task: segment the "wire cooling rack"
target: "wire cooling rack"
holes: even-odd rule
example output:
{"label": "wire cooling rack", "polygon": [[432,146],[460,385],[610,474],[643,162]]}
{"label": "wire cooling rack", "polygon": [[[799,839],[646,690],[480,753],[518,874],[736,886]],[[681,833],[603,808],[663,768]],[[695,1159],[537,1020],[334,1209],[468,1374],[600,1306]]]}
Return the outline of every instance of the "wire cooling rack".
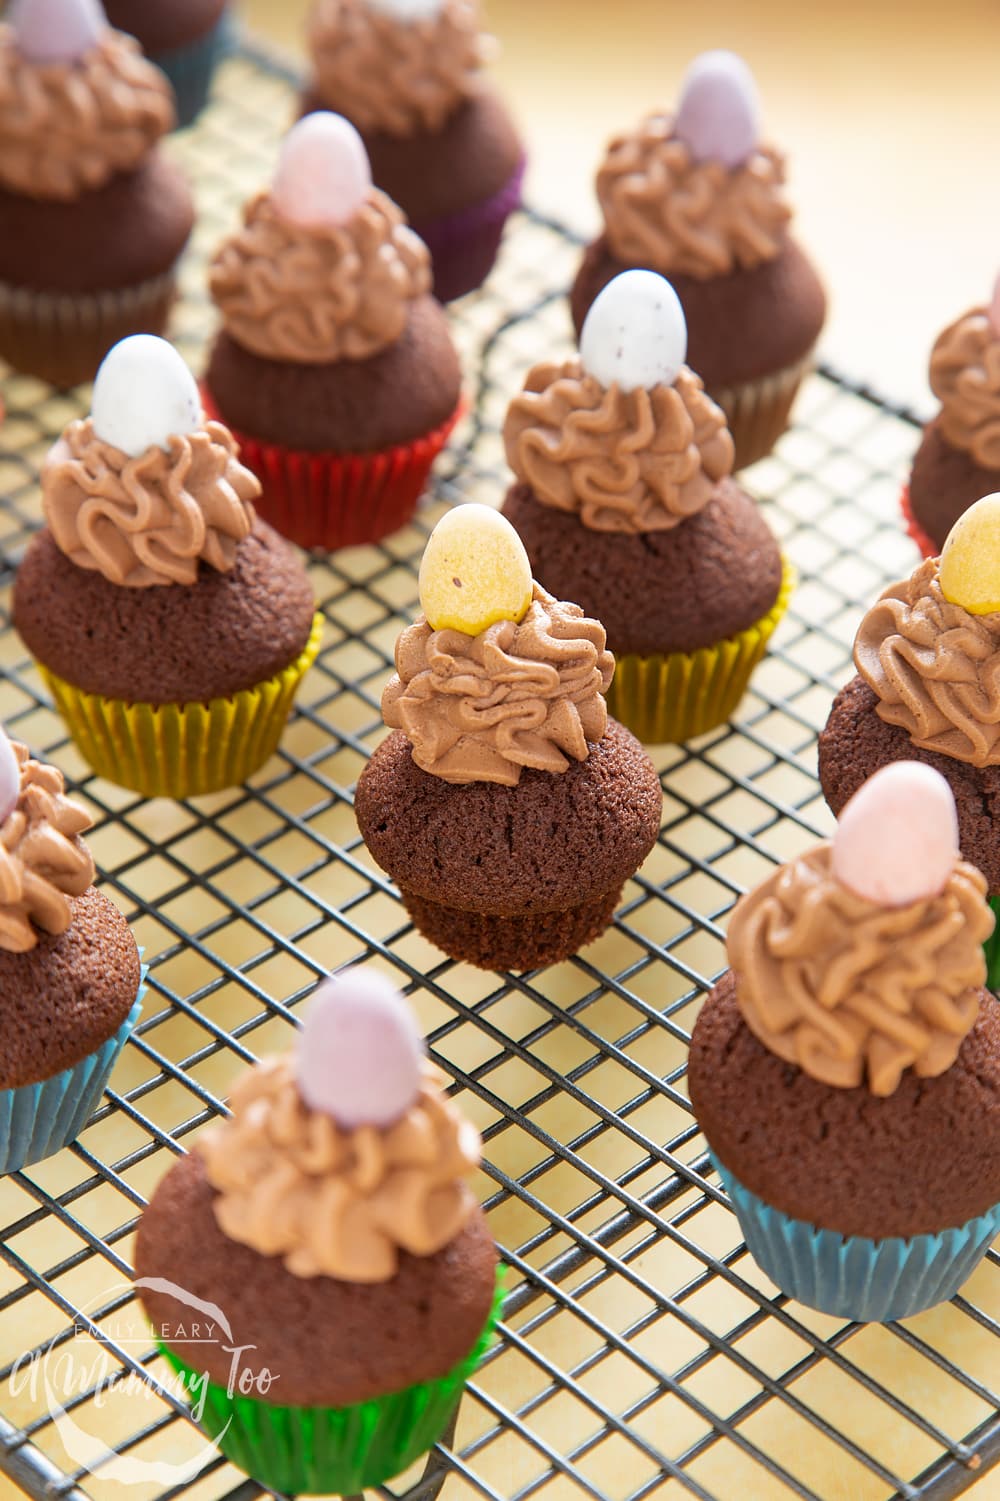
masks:
{"label": "wire cooling rack", "polygon": [[[657,848],[627,890],[612,930],[570,963],[530,975],[486,975],[446,960],[414,932],[392,886],[366,855],[352,814],[351,788],[382,731],[378,705],[397,633],[416,611],[416,567],[428,529],[447,503],[472,497],[497,501],[507,481],[497,432],[506,401],[533,360],[569,347],[563,295],[579,251],[557,226],[521,215],[487,290],[454,312],[474,401],[418,522],[379,547],[309,560],[326,634],[279,753],[247,787],[187,804],[144,802],[92,776],[73,750],[8,620],[12,574],[40,514],[35,476],[48,443],[86,403],[9,374],[2,381],[9,414],[0,432],[0,719],[66,770],[95,813],[94,851],[107,889],[128,915],[151,969],[144,1019],[116,1069],[105,1103],[73,1149],[0,1183],[0,1468],[31,1496],[253,1498],[261,1489],[226,1464],[185,1418],[128,1287],[131,1236],[140,1207],[172,1160],[220,1112],[233,1079],[255,1056],[288,1046],[297,1010],[323,973],[348,963],[377,963],[409,989],[434,1052],[486,1142],[481,1191],[511,1274],[500,1339],[466,1394],[452,1441],[386,1494],[446,1498],[758,1501],[955,1497],[1000,1457],[996,1374],[1000,1352],[1000,1269],[993,1253],[952,1304],[895,1327],[857,1327],[808,1311],[777,1294],[748,1257],[689,1110],[684,1078],[689,1034],[703,993],[723,967],[722,924],[739,891],[831,827],[815,779],[815,736],[849,667],[849,646],[864,602],[916,559],[897,521],[898,481],[915,441],[913,418],[826,372],[804,390],[796,427],[747,479],[803,578],[791,610],[734,723],[690,745],[654,751],[664,787],[664,822]],[[292,108],[292,86],[276,67],[245,51],[226,63],[216,101],[196,130],[170,144],[196,182],[201,218],[173,333],[197,369],[212,322],[204,291],[204,258],[267,173]]]}

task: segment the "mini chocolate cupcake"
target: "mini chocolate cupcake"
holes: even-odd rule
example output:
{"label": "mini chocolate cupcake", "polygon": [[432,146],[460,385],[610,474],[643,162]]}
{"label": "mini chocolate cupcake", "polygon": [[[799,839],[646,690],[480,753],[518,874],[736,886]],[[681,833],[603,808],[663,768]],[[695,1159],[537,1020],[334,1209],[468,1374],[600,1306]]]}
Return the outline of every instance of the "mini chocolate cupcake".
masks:
{"label": "mini chocolate cupcake", "polygon": [[482,71],[485,50],[479,0],[316,0],[308,30],[314,77],[304,99],[304,109],[328,108],[346,116],[360,130],[371,162],[374,182],[402,207],[433,257],[435,295],[446,303],[480,286],[493,266],[508,216],[519,206],[525,163],[523,147],[507,110]]}
{"label": "mini chocolate cupcake", "polygon": [[686,335],[683,312],[669,282],[649,271],[630,271],[619,276],[601,292],[584,322],[580,360],[535,366],[509,410],[503,431],[508,460],[517,477],[502,509],[525,543],[533,575],[558,598],[570,598],[605,625],[617,668],[607,696],[610,711],[645,742],[682,741],[724,723],[735,710],[787,604],[793,577],[756,503],[732,481],[733,445],[722,411],[705,393],[701,379],[684,364]]}
{"label": "mini chocolate cupcake", "polygon": [[334,548],[377,541],[411,519],[434,459],[443,447],[460,413],[461,373],[445,315],[431,294],[428,251],[387,196],[373,187],[362,141],[348,121],[321,111],[299,122],[286,137],[271,192],[260,193],[246,206],[244,227],[218,249],[210,272],[211,290],[224,322],[210,355],[205,381],[206,405],[236,433],[243,457],[260,481],[259,512],[280,531],[304,547]]}
{"label": "mini chocolate cupcake", "polygon": [[[923,561],[908,579],[892,584],[863,618],[855,640],[854,661],[859,673],[838,693],[819,741],[819,776],[827,803],[837,815],[868,776],[884,765],[901,760],[920,760],[944,775],[956,800],[962,854],[984,872],[995,912],[1000,906],[1000,495],[991,495],[974,504],[954,525],[940,557]],[[990,946],[990,984],[1000,981],[1000,956]]]}
{"label": "mini chocolate cupcake", "polygon": [[[193,1152],[173,1165],[142,1217],[136,1241],[136,1284],[162,1351],[191,1390],[203,1424],[225,1455],[258,1481],[282,1493],[354,1494],[402,1472],[438,1441],[490,1339],[500,1303],[496,1251],[483,1214],[465,1181],[480,1163],[480,1136],[443,1091],[444,1078],[427,1060],[413,1018],[397,991],[381,976],[356,969],[327,982],[311,1004],[295,1053],[269,1059],[248,1072],[233,1089],[231,1118],[199,1136]],[[191,1306],[213,1313],[216,1336],[191,1337]]]}
{"label": "mini chocolate cupcake", "polygon": [[938,556],[956,519],[984,495],[1000,490],[1000,277],[990,306],[972,309],[945,329],[936,341],[931,354],[929,374],[931,388],[942,404],[939,413],[925,428],[903,496],[903,509],[908,531],[926,557]]}
{"label": "mini chocolate cupcake", "polygon": [[54,767],[33,759],[25,746],[9,740],[0,729],[0,1173],[11,1173],[55,1153],[78,1137],[98,1103],[112,1069],[141,1012],[142,989],[139,953],[123,915],[94,885],[95,863],[81,836],[93,822],[85,808],[65,795],[63,775]]}
{"label": "mini chocolate cupcake", "polygon": [[735,443],[735,468],[742,468],[767,454],[787,425],[792,403],[811,362],[826,310],[825,295],[811,263],[787,231],[792,212],[784,196],[785,160],[774,148],[760,143],[758,102],[754,80],[744,62],[728,52],[708,52],[696,59],[686,74],[676,115],[658,113],[648,116],[635,131],[612,140],[597,177],[597,192],[604,219],[604,232],[587,250],[570,295],[573,320],[579,334],[590,306],[606,284],[627,268],[647,268],[669,277],[682,303],[688,327],[690,364],[724,412]]}
{"label": "mini chocolate cupcake", "polygon": [[177,106],[177,124],[182,127],[192,124],[206,104],[215,70],[224,48],[228,7],[225,0],[104,0],[105,11],[112,25],[136,38],[148,58],[167,75],[174,92]]}
{"label": "mini chocolate cupcake", "polygon": [[58,708],[85,759],[103,776],[146,795],[187,796],[239,784],[267,760],[277,745],[299,683],[318,651],[321,627],[307,573],[295,552],[252,511],[259,485],[238,460],[236,442],[221,424],[205,421],[193,379],[173,347],[143,334],[114,347],[97,375],[91,419],[71,422],[41,472],[46,528],[31,541],[16,576],[13,603],[14,625],[38,662]]}
{"label": "mini chocolate cupcake", "polygon": [[357,783],[355,810],[363,837],[374,858],[396,882],[417,929],[449,955],[488,969],[529,969],[566,959],[609,927],[625,881],[634,874],[656,841],[663,803],[657,773],[633,735],[607,716],[604,695],[615,669],[602,626],[574,604],[558,602],[533,582],[525,551],[511,525],[488,506],[463,505],[444,516],[429,540],[420,571],[421,618],[399,636],[395,674],[382,694],[383,716],[393,732],[376,750]]}
{"label": "mini chocolate cupcake", "polygon": [[18,0],[8,25],[0,24],[0,337],[0,357],[16,368],[64,387],[93,378],[107,349],[131,332],[162,330],[174,295],[176,265],[192,230],[194,208],[184,177],[157,149],[158,140],[174,123],[174,108],[169,86],[129,37],[106,28],[98,0]]}
{"label": "mini chocolate cupcake", "polygon": [[904,762],[878,772],[845,808],[834,837],[783,865],[735,907],[726,944],[732,965],[707,998],[693,1032],[688,1073],[692,1105],[755,1260],[783,1293],[843,1319],[881,1321],[907,1317],[955,1295],[1000,1231],[1000,1002],[986,991],[982,944],[993,928],[983,875],[958,857],[954,801],[943,777],[926,766]]}

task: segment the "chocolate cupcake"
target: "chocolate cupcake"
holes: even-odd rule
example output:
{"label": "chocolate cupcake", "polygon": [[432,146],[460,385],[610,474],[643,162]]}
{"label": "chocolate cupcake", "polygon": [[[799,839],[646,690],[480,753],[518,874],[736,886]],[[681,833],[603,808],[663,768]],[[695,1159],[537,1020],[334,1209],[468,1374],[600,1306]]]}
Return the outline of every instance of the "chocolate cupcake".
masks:
{"label": "chocolate cupcake", "polygon": [[18,0],[8,25],[0,24],[0,333],[0,356],[17,369],[65,387],[93,378],[107,349],[131,332],[162,330],[174,295],[176,265],[192,230],[194,205],[182,175],[157,149],[158,140],[174,123],[174,106],[169,86],[130,38],[106,28],[98,0]]}
{"label": "chocolate cupcake", "polygon": [[237,434],[244,460],[260,479],[260,513],[283,534],[305,547],[335,548],[378,541],[411,519],[435,458],[443,447],[460,413],[461,373],[444,313],[430,293],[429,255],[391,199],[373,187],[362,141],[347,120],[318,112],[295,125],[284,143],[273,186],[247,204],[244,227],[218,249],[210,273],[211,290],[224,322],[210,355],[205,381],[206,405]]}
{"label": "chocolate cupcake", "polygon": [[195,120],[207,102],[215,69],[224,49],[226,23],[228,11],[227,0],[104,0],[105,11],[112,26],[135,37],[148,58],[165,73],[173,89],[177,106],[177,125],[188,126]]}
{"label": "chocolate cupcake", "polygon": [[193,379],[173,347],[149,336],[137,336],[115,347],[102,366],[94,387],[92,418],[72,422],[47,459],[41,476],[46,528],[31,541],[15,578],[13,624],[36,659],[79,751],[98,773],[148,796],[187,796],[241,783],[274,751],[300,681],[318,650],[321,624],[306,571],[292,549],[253,514],[256,480],[239,462],[235,440],[221,424],[205,421]]}
{"label": "chocolate cupcake", "polygon": [[657,113],[646,117],[637,130],[612,140],[597,177],[597,193],[604,219],[604,232],[586,251],[571,293],[571,310],[578,335],[595,297],[626,268],[646,268],[668,276],[680,299],[688,326],[690,364],[724,412],[735,443],[735,468],[742,468],[767,454],[784,429],[825,319],[826,298],[812,265],[788,231],[791,210],[784,196],[785,160],[773,147],[760,143],[757,90],[746,64],[729,52],[709,52],[696,59],[686,74],[676,115]]}
{"label": "chocolate cupcake", "polygon": [[955,805],[945,779],[926,766],[903,761],[876,774],[844,809],[835,836],[782,866],[735,907],[726,942],[731,966],[706,999],[692,1036],[688,1073],[692,1105],[754,1258],[784,1293],[839,1318],[878,1321],[907,1317],[955,1295],[1000,1231],[1000,1002],[986,991],[982,945],[994,926],[982,873],[958,858]]}
{"label": "chocolate cupcake", "polygon": [[349,118],[362,134],[376,184],[401,206],[433,255],[435,295],[445,303],[479,287],[493,266],[508,216],[519,206],[525,163],[523,147],[505,106],[488,82],[483,69],[485,50],[479,0],[316,0],[308,27],[313,78],[303,100],[304,111],[325,107]]}
{"label": "chocolate cupcake", "polygon": [[393,733],[378,747],[359,779],[354,803],[359,826],[371,854],[396,882],[417,929],[452,957],[489,969],[528,969],[561,961],[600,935],[611,921],[623,887],[649,853],[658,835],[662,800],[657,773],[633,735],[607,716],[604,695],[615,669],[602,626],[574,604],[558,602],[533,582],[524,549],[509,523],[487,506],[463,505],[442,518],[427,544],[420,575],[421,616],[396,642],[396,673],[382,694],[383,717]]}
{"label": "chocolate cupcake", "polygon": [[[908,579],[891,585],[862,619],[855,641],[854,660],[859,673],[838,693],[819,741],[819,774],[825,798],[836,815],[873,771],[898,760],[920,760],[945,776],[956,801],[962,854],[985,874],[994,910],[1000,910],[1000,562],[1000,494],[977,501],[952,528],[940,559],[925,559]],[[990,947],[991,985],[1000,980],[1000,957]]]}
{"label": "chocolate cupcake", "polygon": [[35,760],[23,744],[9,741],[0,729],[0,1173],[10,1173],[49,1156],[76,1139],[96,1107],[112,1069],[140,1014],[142,995],[140,957],[124,916],[93,884],[96,866],[81,836],[93,822],[85,808],[65,795],[63,775],[54,767]]}
{"label": "chocolate cupcake", "polygon": [[[465,1181],[480,1162],[480,1137],[445,1094],[441,1073],[426,1060],[417,1028],[403,1000],[382,976],[355,969],[325,984],[312,1003],[295,1053],[269,1059],[248,1072],[233,1090],[231,1118],[199,1136],[193,1153],[174,1164],[142,1216],[136,1242],[136,1286],[164,1354],[198,1400],[201,1422],[227,1457],[258,1481],[280,1492],[348,1495],[379,1484],[406,1469],[440,1437],[489,1340],[499,1306],[496,1251],[483,1214]],[[191,1338],[191,1306],[216,1311],[218,1337]]]}
{"label": "chocolate cupcake", "polygon": [[669,283],[654,273],[632,270],[604,288],[586,318],[579,360],[535,366],[509,409],[503,431],[507,458],[517,478],[502,507],[524,542],[534,576],[557,597],[572,599],[604,624],[617,666],[607,697],[610,711],[645,742],[678,741],[703,733],[732,716],[787,604],[793,576],[755,502],[732,481],[733,445],[722,410],[706,395],[701,379],[684,364],[686,335],[683,312]]}
{"label": "chocolate cupcake", "polygon": [[991,306],[974,308],[946,328],[934,343],[929,366],[930,384],[942,407],[924,431],[903,496],[903,509],[908,531],[926,557],[938,556],[955,521],[982,496],[1000,490],[1000,282],[998,278]]}

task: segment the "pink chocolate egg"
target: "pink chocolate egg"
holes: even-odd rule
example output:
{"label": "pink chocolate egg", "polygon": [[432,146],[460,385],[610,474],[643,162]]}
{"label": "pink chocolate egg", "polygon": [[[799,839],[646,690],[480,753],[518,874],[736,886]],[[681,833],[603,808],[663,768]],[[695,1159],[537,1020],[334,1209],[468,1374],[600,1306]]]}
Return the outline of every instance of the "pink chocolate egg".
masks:
{"label": "pink chocolate egg", "polygon": [[20,789],[20,770],[9,740],[5,732],[0,727],[0,824],[4,823],[16,806]]}
{"label": "pink chocolate egg", "polygon": [[365,968],[352,968],[322,983],[307,1012],[295,1055],[300,1092],[309,1107],[327,1113],[348,1130],[362,1125],[387,1126],[402,1117],[419,1093],[424,1046],[411,1009],[387,976]]}
{"label": "pink chocolate egg", "polygon": [[342,116],[321,110],[306,116],[289,131],[283,142],[270,196],[276,210],[286,221],[306,227],[336,227],[349,221],[363,204],[371,188],[371,171],[365,147],[357,130]]}
{"label": "pink chocolate egg", "polygon": [[837,880],[854,893],[882,907],[900,907],[936,896],[943,889],[959,857],[958,824],[954,797],[948,782],[939,772],[921,762],[903,761],[884,767],[865,782],[842,811],[833,840],[832,870]]}
{"label": "pink chocolate egg", "polygon": [[679,106],[674,122],[674,134],[686,144],[695,161],[719,161],[730,169],[742,165],[759,141],[759,100],[753,75],[744,60],[730,51],[716,50],[703,53],[692,61],[683,81]]}
{"label": "pink chocolate egg", "polygon": [[100,0],[14,0],[8,18],[13,30],[15,45],[25,59],[34,64],[49,64],[75,61],[94,47],[108,26]]}

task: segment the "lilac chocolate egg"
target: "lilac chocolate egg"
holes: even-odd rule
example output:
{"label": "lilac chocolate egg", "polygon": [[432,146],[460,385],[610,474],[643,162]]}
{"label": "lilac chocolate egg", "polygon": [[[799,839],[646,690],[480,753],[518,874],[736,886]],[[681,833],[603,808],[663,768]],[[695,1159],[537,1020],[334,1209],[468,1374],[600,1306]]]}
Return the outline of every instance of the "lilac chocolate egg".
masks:
{"label": "lilac chocolate egg", "polygon": [[320,986],[308,1009],[296,1050],[296,1070],[302,1097],[311,1108],[330,1114],[346,1130],[366,1125],[385,1127],[399,1119],[418,1097],[424,1052],[423,1040],[409,1005],[386,976],[363,967],[343,971]]}
{"label": "lilac chocolate egg", "polygon": [[675,136],[686,144],[695,162],[718,161],[732,170],[744,163],[758,144],[760,132],[759,98],[753,75],[744,60],[730,51],[718,50],[703,53],[692,62],[685,76],[673,129]]}
{"label": "lilac chocolate egg", "polygon": [[8,16],[17,50],[28,62],[39,65],[73,62],[94,48],[107,28],[107,21],[99,0],[14,0]]}
{"label": "lilac chocolate egg", "polygon": [[9,740],[5,732],[0,727],[0,823],[2,825],[15,809],[20,791],[20,769]]}

